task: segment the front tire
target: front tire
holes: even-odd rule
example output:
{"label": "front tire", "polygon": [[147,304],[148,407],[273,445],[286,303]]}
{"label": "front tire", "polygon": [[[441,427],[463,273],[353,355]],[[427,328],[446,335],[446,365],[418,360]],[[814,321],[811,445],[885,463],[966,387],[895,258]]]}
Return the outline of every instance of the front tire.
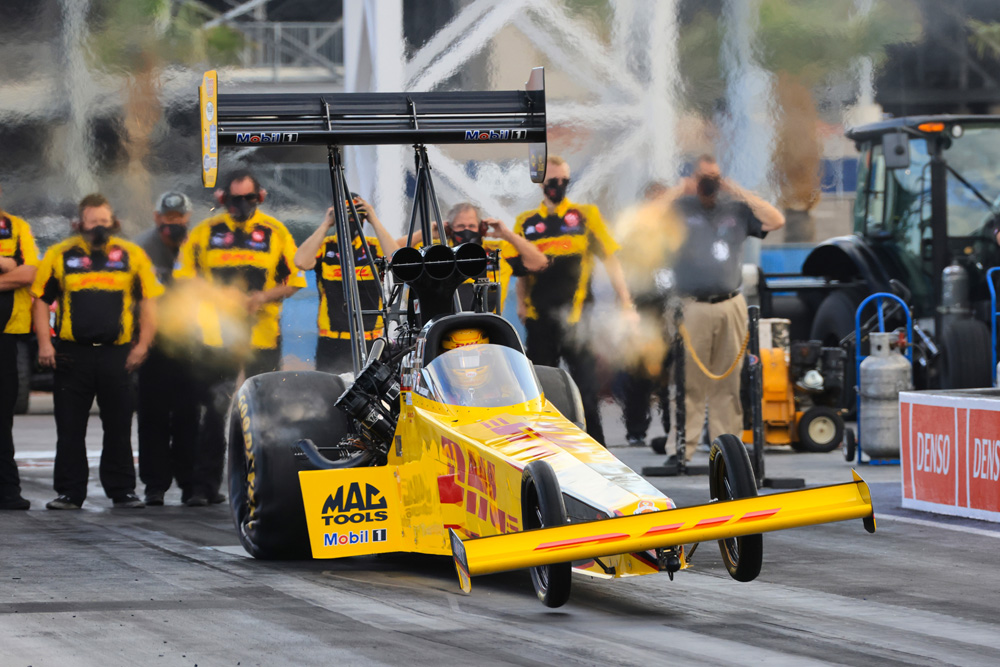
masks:
{"label": "front tire", "polygon": [[[724,501],[758,496],[754,473],[744,445],[735,435],[723,434],[714,441],[709,454],[710,492],[713,500]],[[719,545],[722,558],[731,577],[737,581],[746,582],[754,580],[760,573],[763,551],[761,533],[720,540]]]}
{"label": "front tire", "polygon": [[[527,530],[563,525],[567,523],[566,511],[558,480],[551,465],[544,461],[532,461],[524,470],[522,478],[522,526]],[[529,568],[531,579],[537,595],[541,602],[551,608],[560,607],[568,601],[571,590],[571,562]]]}
{"label": "front tire", "polygon": [[305,513],[298,477],[299,470],[315,469],[306,460],[296,460],[292,447],[301,439],[311,439],[319,448],[335,446],[350,430],[352,425],[334,403],[344,390],[344,383],[339,376],[311,371],[268,372],[251,378],[240,387],[231,412],[229,444],[229,476],[230,506],[241,544],[256,559],[302,559],[311,556]]}
{"label": "front tire", "polygon": [[952,321],[944,330],[942,345],[944,353],[941,380],[942,388],[947,389],[978,388],[992,386],[992,370],[989,364],[983,362],[991,357],[990,330],[980,321],[972,318]]}

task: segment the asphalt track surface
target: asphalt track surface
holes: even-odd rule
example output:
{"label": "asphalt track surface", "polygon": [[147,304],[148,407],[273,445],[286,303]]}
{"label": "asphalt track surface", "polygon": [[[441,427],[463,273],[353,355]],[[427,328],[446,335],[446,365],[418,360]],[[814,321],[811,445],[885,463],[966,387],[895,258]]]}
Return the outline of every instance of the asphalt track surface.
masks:
{"label": "asphalt track surface", "polygon": [[[100,428],[95,415],[91,426],[92,486],[83,512],[44,511],[51,492],[52,415],[17,417],[15,427],[25,494],[34,504],[29,512],[0,512],[0,666],[91,665],[477,665],[844,664],[996,664],[1000,658],[1000,582],[995,566],[1000,530],[989,524],[900,510],[898,468],[866,467],[860,471],[872,484],[879,521],[878,533],[869,536],[859,520],[765,535],[765,564],[759,580],[745,585],[729,580],[715,544],[701,545],[690,568],[671,581],[665,574],[610,581],[575,578],[572,598],[565,607],[550,611],[535,599],[527,572],[515,572],[476,578],[471,596],[460,593],[450,559],[400,555],[327,561],[267,562],[247,558],[238,544],[227,506],[183,508],[176,489],[168,494],[166,507],[114,511],[95,480]],[[850,480],[850,470],[839,454],[798,455],[774,449],[767,454],[768,475],[805,477],[810,486]],[[659,478],[651,480],[683,505],[708,501],[706,478]],[[614,447],[614,452],[635,469],[663,460],[649,450]],[[612,445],[623,440],[614,407],[605,412]]]}

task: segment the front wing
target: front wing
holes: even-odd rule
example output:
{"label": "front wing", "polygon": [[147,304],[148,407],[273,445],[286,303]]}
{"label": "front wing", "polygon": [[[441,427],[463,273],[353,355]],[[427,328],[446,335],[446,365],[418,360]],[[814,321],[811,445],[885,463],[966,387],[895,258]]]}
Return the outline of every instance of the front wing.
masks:
{"label": "front wing", "polygon": [[869,486],[853,471],[854,481],[836,485],[654,512],[590,522],[463,540],[452,530],[450,534],[453,554],[462,590],[471,591],[471,576],[648,550],[716,540],[810,525],[862,518],[867,532],[875,532],[875,522]]}

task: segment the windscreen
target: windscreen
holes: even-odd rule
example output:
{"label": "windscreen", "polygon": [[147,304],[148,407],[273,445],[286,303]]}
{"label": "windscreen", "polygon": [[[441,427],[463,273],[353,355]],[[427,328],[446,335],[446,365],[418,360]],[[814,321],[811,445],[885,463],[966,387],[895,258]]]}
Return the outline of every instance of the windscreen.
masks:
{"label": "windscreen", "polygon": [[440,403],[463,407],[500,407],[518,404],[537,398],[541,393],[531,364],[522,354],[509,347],[490,344],[462,346],[446,352],[432,360],[422,371],[417,391]]}

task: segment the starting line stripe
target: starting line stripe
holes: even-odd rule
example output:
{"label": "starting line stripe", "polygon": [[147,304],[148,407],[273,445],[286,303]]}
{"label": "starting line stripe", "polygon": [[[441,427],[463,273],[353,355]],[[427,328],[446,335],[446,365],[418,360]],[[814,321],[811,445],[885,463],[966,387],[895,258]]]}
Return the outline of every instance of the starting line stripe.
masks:
{"label": "starting line stripe", "polygon": [[926,527],[933,528],[937,528],[998,539],[1000,539],[1000,530],[995,531],[967,526],[958,525],[918,518],[901,516],[883,513],[876,513],[876,521],[880,522],[885,521],[892,521]]}

